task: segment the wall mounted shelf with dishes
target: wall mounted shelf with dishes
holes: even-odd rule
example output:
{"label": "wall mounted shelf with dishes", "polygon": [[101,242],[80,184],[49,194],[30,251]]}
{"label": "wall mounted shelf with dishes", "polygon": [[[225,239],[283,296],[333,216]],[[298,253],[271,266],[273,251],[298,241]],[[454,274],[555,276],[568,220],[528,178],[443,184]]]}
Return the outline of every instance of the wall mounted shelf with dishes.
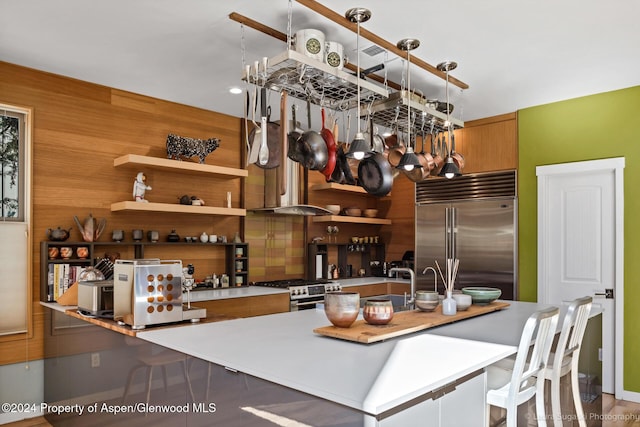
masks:
{"label": "wall mounted shelf with dishes", "polygon": [[196,206],[165,203],[155,203],[151,202],[147,203],[141,203],[133,201],[122,201],[122,202],[111,203],[111,212],[126,211],[143,211],[184,213],[195,214],[216,215],[239,216],[246,216],[246,209],[203,206]]}
{"label": "wall mounted shelf with dishes", "polygon": [[338,222],[347,223],[365,224],[376,225],[391,225],[392,221],[388,219],[380,218],[372,218],[352,216],[332,215],[321,215],[311,217],[314,223]]}
{"label": "wall mounted shelf with dishes", "polygon": [[203,164],[185,161],[180,161],[133,154],[128,154],[114,159],[114,167],[125,166],[144,166],[162,170],[170,170],[189,173],[200,174],[210,174],[229,177],[229,178],[240,177],[248,177],[248,171],[244,169],[231,168],[214,165]]}
{"label": "wall mounted shelf with dishes", "polygon": [[[199,248],[203,250],[224,250],[224,271],[229,277],[229,287],[243,287],[249,285],[249,244],[232,242],[223,243],[175,242],[124,241],[120,242],[106,241],[85,242],[63,241],[41,241],[40,248],[40,302],[53,302],[74,282],[67,282],[65,289],[61,281],[54,276],[54,271],[64,273],[60,267],[76,267],[80,269],[96,265],[103,257],[102,252],[106,258],[108,252],[115,252],[122,255],[122,259],[141,259],[146,257],[153,258],[157,255],[156,249],[162,247],[180,247],[180,252],[186,248]],[[61,251],[63,247],[71,250],[67,257],[63,257]],[[86,252],[80,256],[77,248],[86,248]]]}
{"label": "wall mounted shelf with dishes", "polygon": [[369,195],[363,187],[356,185],[341,184],[337,183],[329,182],[325,182],[311,186],[310,190],[315,191],[334,190],[347,192],[364,194]]}
{"label": "wall mounted shelf with dishes", "polygon": [[[132,154],[127,154],[114,159],[114,167],[123,167],[127,166],[146,167],[173,172],[206,175],[227,179],[244,178],[248,176],[248,170],[183,161]],[[197,206],[166,203],[156,203],[152,202],[144,203],[132,201],[122,201],[111,204],[111,212],[128,211],[165,212],[229,216],[246,216],[246,209],[205,206]]]}

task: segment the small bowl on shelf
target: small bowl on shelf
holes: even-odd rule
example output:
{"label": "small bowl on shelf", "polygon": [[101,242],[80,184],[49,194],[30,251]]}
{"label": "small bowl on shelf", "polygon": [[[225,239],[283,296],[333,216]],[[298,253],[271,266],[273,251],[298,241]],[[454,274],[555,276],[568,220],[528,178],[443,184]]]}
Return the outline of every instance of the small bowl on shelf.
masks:
{"label": "small bowl on shelf", "polygon": [[470,295],[472,299],[472,303],[478,305],[486,305],[492,302],[501,296],[501,290],[497,288],[487,287],[462,287],[462,293],[465,294]]}
{"label": "small bowl on shelf", "polygon": [[378,213],[378,210],[376,209],[365,209],[363,213],[363,216],[367,218],[376,218]]}
{"label": "small bowl on shelf", "polygon": [[334,215],[338,215],[340,213],[341,207],[340,205],[327,205],[324,207]]}
{"label": "small bowl on shelf", "polygon": [[362,210],[358,208],[345,208],[344,212],[346,216],[360,217],[362,214]]}

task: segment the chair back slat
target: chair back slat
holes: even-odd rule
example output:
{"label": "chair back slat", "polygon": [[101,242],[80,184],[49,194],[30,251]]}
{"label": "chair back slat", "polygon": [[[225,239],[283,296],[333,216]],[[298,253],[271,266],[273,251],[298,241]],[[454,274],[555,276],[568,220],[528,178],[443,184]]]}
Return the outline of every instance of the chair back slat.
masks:
{"label": "chair back slat", "polygon": [[[555,333],[558,321],[559,311],[558,307],[549,307],[549,308],[537,311],[530,316],[524,326],[516,357],[514,364],[509,393],[511,398],[515,399],[515,396],[525,388],[533,386],[534,382],[529,380],[546,367],[551,347]],[[533,346],[530,359],[527,361],[530,346],[533,341]]]}
{"label": "chair back slat", "polygon": [[562,366],[562,360],[566,357],[579,352],[584,335],[588,319],[592,304],[592,297],[586,296],[575,300],[570,303],[565,314],[561,331],[556,348],[553,363],[554,370],[560,370]]}

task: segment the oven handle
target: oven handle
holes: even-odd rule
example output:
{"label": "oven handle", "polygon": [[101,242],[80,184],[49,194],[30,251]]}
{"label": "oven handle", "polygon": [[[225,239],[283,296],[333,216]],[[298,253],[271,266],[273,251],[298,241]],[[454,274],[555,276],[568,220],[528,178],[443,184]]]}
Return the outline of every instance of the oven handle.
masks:
{"label": "oven handle", "polygon": [[322,300],[316,300],[304,302],[299,302],[293,299],[290,303],[290,311],[298,311],[300,307],[312,305],[315,305],[319,303],[324,303],[324,299],[320,299]]}

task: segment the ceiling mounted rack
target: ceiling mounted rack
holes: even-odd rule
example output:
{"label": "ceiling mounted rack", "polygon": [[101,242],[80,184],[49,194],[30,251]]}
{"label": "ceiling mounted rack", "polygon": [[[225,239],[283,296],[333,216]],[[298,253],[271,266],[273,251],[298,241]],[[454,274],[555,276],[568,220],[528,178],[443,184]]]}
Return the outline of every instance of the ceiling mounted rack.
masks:
{"label": "ceiling mounted rack", "polygon": [[[436,130],[446,130],[447,113],[429,106],[435,103],[428,101],[413,92],[410,97],[407,90],[392,93],[388,98],[373,102],[366,110],[361,109],[361,118],[370,115],[374,123],[380,126],[391,128],[396,128],[401,131],[407,132],[408,123],[412,124],[411,132],[414,133],[428,125],[434,124]],[[448,118],[454,128],[460,128],[464,127],[464,121],[452,118]],[[410,122],[408,119],[408,114],[413,118]]]}
{"label": "ceiling mounted rack", "polygon": [[[358,77],[349,73],[339,70],[296,51],[288,49],[280,54],[268,59],[266,71],[262,70],[256,75],[245,71],[242,79],[256,85],[277,91],[286,90],[289,96],[304,100],[309,100],[313,103],[324,107],[336,110],[348,110],[358,106],[357,91]],[[377,100],[383,100],[389,97],[389,91],[386,89],[366,80],[360,79],[361,102],[368,104]]]}

